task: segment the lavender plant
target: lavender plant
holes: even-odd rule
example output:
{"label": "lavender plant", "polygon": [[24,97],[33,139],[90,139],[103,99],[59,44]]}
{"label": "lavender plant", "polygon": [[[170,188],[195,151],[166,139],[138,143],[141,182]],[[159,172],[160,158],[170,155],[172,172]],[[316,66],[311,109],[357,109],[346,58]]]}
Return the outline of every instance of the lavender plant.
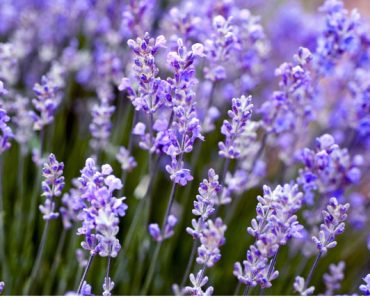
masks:
{"label": "lavender plant", "polygon": [[369,294],[369,179],[369,100],[370,34],[366,0],[356,9],[358,1],[348,0],[289,1],[193,0],[86,1],[16,0],[0,2],[0,279],[0,292],[9,295],[195,295],[304,295]]}

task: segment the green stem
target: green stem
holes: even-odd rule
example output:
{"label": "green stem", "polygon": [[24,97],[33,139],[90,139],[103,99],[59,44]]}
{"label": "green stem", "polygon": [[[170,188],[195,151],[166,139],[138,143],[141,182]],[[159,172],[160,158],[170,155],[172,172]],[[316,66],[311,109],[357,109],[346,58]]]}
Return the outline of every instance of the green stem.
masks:
{"label": "green stem", "polygon": [[2,267],[2,276],[4,280],[10,280],[8,272],[8,260],[7,262],[5,247],[6,243],[6,239],[4,226],[5,222],[5,214],[3,200],[3,156],[0,156],[0,259]]}
{"label": "green stem", "polygon": [[190,272],[193,265],[194,259],[198,245],[198,239],[194,239],[193,242],[193,244],[191,254],[188,261],[185,273],[184,273],[180,288],[182,290],[186,283],[189,275],[190,275]]}
{"label": "green stem", "polygon": [[45,294],[50,294],[50,289],[54,281],[56,273],[57,270],[61,260],[61,254],[64,247],[66,236],[67,230],[65,229],[63,229],[62,233],[59,239],[58,246],[57,244],[57,249],[55,253],[54,260],[51,269],[50,275],[45,286]]}
{"label": "green stem", "polygon": [[86,277],[89,269],[92,263],[94,256],[95,255],[91,254],[90,255],[88,262],[86,266],[83,274],[81,278],[77,292],[77,294],[80,294],[81,292],[82,287]]}
{"label": "green stem", "polygon": [[314,272],[320,259],[322,255],[322,252],[319,252],[311,268],[307,277],[307,280],[305,281],[305,285],[304,289],[307,289],[310,282],[312,278]]}
{"label": "green stem", "polygon": [[26,289],[26,295],[28,295],[31,287],[33,284],[39,271],[41,262],[45,247],[47,239],[48,232],[49,226],[49,220],[46,220],[46,221],[43,232],[42,237],[38,250],[34,266],[33,266],[31,274],[29,283]]}

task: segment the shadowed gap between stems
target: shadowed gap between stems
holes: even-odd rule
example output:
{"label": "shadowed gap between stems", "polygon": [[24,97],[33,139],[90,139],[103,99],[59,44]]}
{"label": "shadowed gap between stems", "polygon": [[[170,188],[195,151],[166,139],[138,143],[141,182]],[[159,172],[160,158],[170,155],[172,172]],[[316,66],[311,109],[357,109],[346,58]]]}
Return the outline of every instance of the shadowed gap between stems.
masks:
{"label": "shadowed gap between stems", "polygon": [[189,275],[191,271],[193,265],[194,259],[199,242],[199,240],[197,239],[193,239],[193,243],[190,257],[189,258],[187,265],[186,270],[183,276],[180,288],[181,291],[183,289],[187,281]]}
{"label": "shadowed gap between stems", "polygon": [[38,250],[36,258],[35,263],[33,266],[31,274],[29,281],[29,283],[26,289],[26,295],[28,295],[31,287],[39,271],[41,262],[45,247],[47,239],[48,232],[49,226],[49,220],[46,220],[43,232],[42,237]]}
{"label": "shadowed gap between stems", "polygon": [[[147,293],[150,287],[154,273],[160,250],[163,241],[157,242],[155,250],[155,252],[151,260],[150,266],[146,278],[142,292],[142,295],[148,294]],[[177,185],[175,182],[173,182],[169,199],[165,215],[164,216],[162,223],[161,231],[161,235],[163,238],[165,230],[165,226],[175,198],[176,189]]]}
{"label": "shadowed gap between stems", "polygon": [[[34,184],[33,186],[33,190],[29,212],[29,216],[27,221],[28,222],[23,225],[28,225],[29,226],[28,230],[22,229],[22,233],[24,230],[26,233],[23,246],[23,252],[25,252],[26,247],[28,247],[34,231],[34,226],[37,207],[37,200],[40,189],[41,176],[42,172],[42,168],[40,168],[36,164],[36,174]],[[44,138],[44,132],[42,129],[40,132],[40,158],[42,158],[42,153]]]}
{"label": "shadowed gap between stems", "polygon": [[241,287],[241,283],[239,280],[238,283],[236,287],[234,292],[234,296],[238,296],[240,292]]}
{"label": "shadowed gap between stems", "polygon": [[61,254],[64,247],[66,236],[67,231],[63,226],[63,230],[58,243],[53,262],[50,273],[49,279],[46,284],[45,286],[45,290],[46,294],[49,294],[53,283],[54,283],[55,276],[60,262],[61,260]]}

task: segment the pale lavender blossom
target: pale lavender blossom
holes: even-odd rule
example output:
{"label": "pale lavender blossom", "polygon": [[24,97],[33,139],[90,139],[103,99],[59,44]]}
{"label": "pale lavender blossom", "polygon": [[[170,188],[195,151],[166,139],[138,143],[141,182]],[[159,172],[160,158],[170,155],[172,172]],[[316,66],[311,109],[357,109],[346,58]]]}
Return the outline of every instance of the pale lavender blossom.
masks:
{"label": "pale lavender blossom", "polygon": [[312,239],[316,245],[317,249],[318,249],[320,254],[326,254],[329,249],[333,248],[338,244],[335,240],[336,236],[342,234],[345,229],[345,223],[344,223],[347,218],[347,212],[350,206],[348,203],[344,204],[339,204],[336,198],[334,197],[330,199],[326,209],[322,211],[322,214],[324,223],[320,225],[320,230],[318,236],[313,236]]}
{"label": "pale lavender blossom", "polygon": [[42,183],[43,196],[46,197],[44,204],[39,206],[40,211],[43,215],[43,220],[49,220],[57,218],[60,214],[55,212],[55,198],[60,196],[63,188],[65,184],[63,173],[64,166],[63,162],[59,163],[56,159],[55,154],[50,154],[46,162],[44,163],[42,175],[43,175],[44,179]]}
{"label": "pale lavender blossom", "polygon": [[359,288],[362,293],[366,296],[370,296],[370,274],[368,274],[364,279],[363,277],[363,282],[364,280],[365,284],[361,284]]}

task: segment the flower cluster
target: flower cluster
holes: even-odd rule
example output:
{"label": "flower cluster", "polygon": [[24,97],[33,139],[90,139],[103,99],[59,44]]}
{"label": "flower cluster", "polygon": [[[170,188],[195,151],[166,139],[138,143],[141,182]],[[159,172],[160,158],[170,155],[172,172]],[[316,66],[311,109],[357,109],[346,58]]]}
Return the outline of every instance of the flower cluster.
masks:
{"label": "flower cluster", "polygon": [[248,233],[253,236],[256,240],[247,252],[246,258],[243,262],[243,267],[238,261],[234,266],[234,274],[242,284],[253,286],[259,285],[263,288],[267,288],[271,286],[271,281],[277,277],[279,273],[274,270],[274,266],[270,267],[269,259],[275,255],[280,246],[285,245],[290,238],[295,237],[299,237],[302,227],[298,222],[295,213],[301,208],[303,195],[298,190],[298,185],[286,185],[282,186],[278,186],[272,191],[268,186],[264,186],[264,196],[257,198],[259,202],[256,209],[257,217],[250,222],[252,226],[247,229]]}
{"label": "flower cluster", "polygon": [[315,59],[316,61],[317,68],[321,73],[326,74],[331,72],[336,62],[346,53],[351,53],[355,48],[358,42],[356,32],[356,30],[359,25],[360,16],[356,9],[349,13],[344,7],[343,1],[337,0],[326,0],[320,10],[325,13],[325,28],[318,40]]}
{"label": "flower cluster", "polygon": [[201,232],[200,239],[201,244],[198,248],[198,255],[196,259],[197,263],[203,266],[196,276],[192,272],[189,277],[191,282],[193,286],[186,286],[184,290],[185,294],[196,295],[209,295],[213,293],[213,287],[208,287],[204,292],[202,288],[208,281],[208,277],[205,274],[205,270],[212,267],[221,259],[221,255],[220,248],[225,242],[225,237],[224,237],[227,226],[223,222],[221,218],[216,218],[214,221],[210,219],[205,222]]}
{"label": "flower cluster", "polygon": [[124,198],[117,198],[113,196],[114,191],[122,189],[122,185],[121,180],[112,175],[112,169],[110,165],[103,165],[100,171],[93,158],[88,158],[79,178],[80,199],[83,209],[80,214],[80,218],[82,222],[82,226],[78,229],[77,234],[85,236],[85,240],[81,244],[84,249],[89,250],[91,255],[98,254],[103,257],[109,256],[116,257],[121,247],[117,238],[119,218],[124,216],[128,205],[123,203]]}
{"label": "flower cluster", "polygon": [[325,273],[323,277],[323,280],[325,284],[326,288],[325,295],[334,295],[334,292],[340,289],[341,285],[341,281],[344,279],[344,275],[345,263],[341,260],[337,265],[333,264],[330,265],[329,268],[330,273]]}
{"label": "flower cluster", "polygon": [[[186,230],[194,239],[200,241],[201,245],[198,248],[198,256],[196,260],[198,264],[204,265],[204,268],[211,267],[219,260],[221,256],[219,248],[224,242],[224,234],[226,227],[218,217],[214,222],[208,218],[214,214],[219,195],[222,188],[218,181],[218,176],[212,168],[208,172],[208,179],[204,179],[199,186],[198,191],[192,212],[199,219],[192,219],[192,227],[187,227]],[[208,277],[204,273],[205,269],[198,272],[197,275],[191,274],[189,278],[193,286],[187,286],[184,290],[185,294],[196,295],[211,295],[213,292],[213,287],[208,287],[204,292],[202,288],[208,281]]]}
{"label": "flower cluster", "polygon": [[298,120],[311,120],[313,117],[313,110],[312,103],[313,98],[312,81],[309,69],[310,63],[312,59],[312,53],[306,48],[300,47],[298,52],[294,57],[294,63],[284,63],[275,71],[275,75],[281,77],[279,84],[280,90],[274,92],[270,100],[263,103],[260,111],[262,115],[262,119],[267,132],[271,132],[278,135],[284,132],[292,130],[297,127]]}
{"label": "flower cluster", "polygon": [[155,241],[157,242],[161,242],[166,239],[170,238],[174,233],[174,228],[176,225],[178,220],[177,219],[174,215],[169,215],[162,233],[160,228],[158,224],[154,223],[150,224],[148,229],[150,234]]}
{"label": "flower cluster", "polygon": [[341,195],[344,191],[344,189],[350,185],[359,183],[361,176],[360,166],[364,163],[362,157],[358,155],[351,159],[347,149],[341,149],[335,142],[334,138],[327,133],[316,139],[316,149],[313,150],[306,148],[301,151],[300,159],[306,167],[300,171],[300,176],[298,181],[302,186],[305,191],[305,198],[306,202],[312,204],[313,198],[312,190],[317,190],[322,194],[332,194]]}
{"label": "flower cluster", "polygon": [[58,107],[61,101],[61,90],[64,85],[64,71],[59,64],[55,63],[52,67],[49,73],[41,78],[41,83],[36,83],[33,89],[37,97],[32,100],[32,103],[36,111],[31,111],[31,115],[34,122],[33,126],[34,130],[41,130],[47,125],[51,123],[54,119],[55,114]]}
{"label": "flower cluster", "polygon": [[183,186],[193,179],[189,170],[183,168],[183,154],[192,152],[194,143],[198,139],[203,140],[204,138],[201,133],[201,129],[200,122],[197,115],[194,98],[195,94],[193,89],[195,84],[194,75],[195,71],[193,66],[195,58],[203,55],[203,46],[199,44],[193,44],[191,52],[183,45],[182,40],[178,40],[178,44],[177,51],[170,52],[167,57],[174,72],[174,77],[167,80],[169,87],[171,96],[169,97],[172,109],[171,116],[173,116],[172,124],[169,126],[157,136],[157,144],[161,146],[164,153],[171,157],[171,164],[166,166],[167,173],[170,173],[172,181]]}
{"label": "flower cluster", "polygon": [[136,162],[134,157],[130,155],[130,152],[126,148],[122,146],[123,147],[119,147],[116,157],[117,161],[120,163],[122,171],[130,171],[136,167],[137,166],[137,162]]}
{"label": "flower cluster", "polygon": [[65,184],[63,174],[64,166],[63,162],[59,163],[56,159],[55,154],[50,154],[47,160],[44,164],[42,172],[44,179],[42,183],[43,196],[46,198],[44,205],[40,205],[39,208],[43,215],[43,220],[49,220],[57,218],[59,214],[54,212],[55,208],[55,197],[59,197]]}
{"label": "flower cluster", "polygon": [[251,118],[253,104],[251,104],[252,99],[250,95],[249,97],[242,96],[241,98],[232,98],[232,109],[228,111],[228,115],[231,119],[231,122],[225,119],[221,128],[221,132],[226,138],[225,142],[219,142],[219,152],[220,156],[231,159],[237,159],[240,155],[240,151],[242,151],[240,145],[239,140],[244,132],[248,122]]}
{"label": "flower cluster", "polygon": [[187,226],[186,230],[195,240],[200,238],[205,227],[205,223],[209,218],[215,211],[215,206],[217,203],[218,197],[220,193],[222,188],[218,180],[218,176],[212,168],[208,172],[208,179],[204,179],[200,184],[198,190],[198,194],[194,203],[194,207],[192,211],[194,216],[198,217],[198,219],[192,219],[192,228]]}
{"label": "flower cluster", "polygon": [[5,287],[5,285],[3,281],[0,281],[0,296],[3,292]]}
{"label": "flower cluster", "polygon": [[101,101],[100,104],[95,104],[92,109],[91,113],[92,119],[91,123],[89,127],[91,134],[93,138],[90,143],[93,149],[99,150],[104,149],[107,147],[112,128],[111,117],[114,111],[115,111],[115,107],[110,105],[107,101]]}
{"label": "flower cluster", "polygon": [[[161,107],[164,102],[164,96],[162,92],[162,80],[157,77],[159,70],[155,63],[155,56],[160,48],[164,48],[166,44],[166,40],[164,36],[159,36],[155,39],[150,37],[149,33],[145,33],[144,38],[137,38],[136,41],[130,39],[127,42],[134,54],[134,62],[133,66],[135,82],[127,77],[123,78],[119,87],[120,90],[126,90],[136,110],[145,112],[151,114],[157,111]],[[137,89],[133,88],[133,83],[136,83]]]}
{"label": "flower cluster", "polygon": [[199,296],[212,296],[214,290],[212,286],[208,287],[205,291],[203,291],[203,287],[207,284],[208,280],[208,276],[204,276],[202,269],[196,275],[192,274],[189,275],[189,276],[192,286],[186,286],[184,290],[184,291],[186,295]]}
{"label": "flower cluster", "polygon": [[320,227],[319,237],[313,236],[312,239],[318,249],[320,254],[326,254],[329,249],[333,248],[338,244],[335,240],[336,236],[342,234],[345,228],[345,224],[344,222],[347,218],[347,212],[350,206],[348,203],[344,204],[339,204],[336,198],[331,198],[327,206],[326,210],[323,210],[322,212],[324,223]]}
{"label": "flower cluster", "polygon": [[206,40],[205,45],[205,52],[210,63],[210,67],[205,69],[206,78],[212,81],[222,80],[226,78],[226,72],[223,64],[227,62],[231,51],[240,47],[235,31],[234,27],[232,25],[232,18],[225,19],[222,15],[218,15],[213,18],[212,23],[213,27],[213,31],[209,39]]}

